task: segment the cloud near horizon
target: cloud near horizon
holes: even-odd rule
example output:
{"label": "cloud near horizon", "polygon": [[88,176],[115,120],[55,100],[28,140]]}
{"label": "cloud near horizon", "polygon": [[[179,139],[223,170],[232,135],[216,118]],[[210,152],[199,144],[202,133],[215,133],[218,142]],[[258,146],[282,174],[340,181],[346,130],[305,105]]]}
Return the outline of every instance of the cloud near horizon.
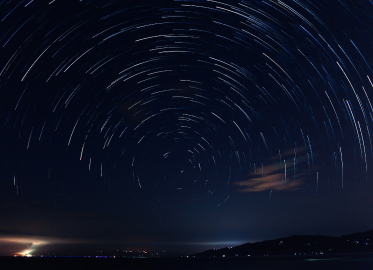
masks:
{"label": "cloud near horizon", "polygon": [[55,244],[65,244],[82,243],[87,242],[82,240],[62,238],[51,237],[39,236],[31,235],[33,236],[17,235],[8,235],[6,236],[0,236],[0,247],[1,247],[0,251],[3,256],[30,256],[34,253],[41,247],[46,245]]}

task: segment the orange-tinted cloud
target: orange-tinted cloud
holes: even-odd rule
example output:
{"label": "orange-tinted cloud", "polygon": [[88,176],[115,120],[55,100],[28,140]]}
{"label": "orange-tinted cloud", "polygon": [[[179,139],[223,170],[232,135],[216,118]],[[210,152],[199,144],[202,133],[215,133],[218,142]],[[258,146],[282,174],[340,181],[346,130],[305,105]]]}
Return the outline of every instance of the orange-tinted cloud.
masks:
{"label": "orange-tinted cloud", "polygon": [[20,250],[16,252],[11,252],[14,254],[8,254],[6,255],[25,256],[32,256],[35,251],[42,246],[53,244],[79,243],[80,241],[76,240],[59,238],[52,237],[34,236],[0,236],[0,245],[6,250],[6,246],[12,247],[17,246]]}
{"label": "orange-tinted cloud", "polygon": [[[289,150],[282,154],[280,159],[280,154],[269,158],[270,164],[257,168],[257,170],[249,173],[249,179],[234,183],[240,186],[239,192],[258,192],[268,190],[286,190],[291,191],[301,189],[301,186],[304,180],[305,175],[307,175],[308,168],[309,157],[305,152],[305,147],[297,148],[296,152],[293,150]],[[276,159],[279,162],[274,163]],[[294,163],[296,168],[294,170]]]}

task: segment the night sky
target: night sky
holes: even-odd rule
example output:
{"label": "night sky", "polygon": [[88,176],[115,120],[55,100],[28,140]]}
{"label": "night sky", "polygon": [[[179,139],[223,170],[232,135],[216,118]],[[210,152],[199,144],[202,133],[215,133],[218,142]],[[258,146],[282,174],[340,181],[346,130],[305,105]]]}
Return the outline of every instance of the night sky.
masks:
{"label": "night sky", "polygon": [[0,1],[0,255],[79,252],[83,254],[90,249],[144,250],[149,252],[185,250],[195,251],[299,234],[342,235],[373,228],[373,0],[255,0],[105,1],[9,1]]}

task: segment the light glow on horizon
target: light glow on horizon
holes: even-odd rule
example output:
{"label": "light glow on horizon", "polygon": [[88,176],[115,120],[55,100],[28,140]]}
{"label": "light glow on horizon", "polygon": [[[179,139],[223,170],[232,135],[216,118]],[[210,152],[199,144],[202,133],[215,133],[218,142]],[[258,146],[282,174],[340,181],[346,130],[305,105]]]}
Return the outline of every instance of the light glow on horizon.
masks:
{"label": "light glow on horizon", "polygon": [[51,244],[76,243],[82,241],[80,241],[69,239],[65,239],[52,237],[36,236],[5,236],[1,237],[0,235],[0,245],[20,244],[25,246],[27,247],[19,251],[8,255],[19,256],[25,256],[30,257],[34,255],[34,254],[40,247]]}

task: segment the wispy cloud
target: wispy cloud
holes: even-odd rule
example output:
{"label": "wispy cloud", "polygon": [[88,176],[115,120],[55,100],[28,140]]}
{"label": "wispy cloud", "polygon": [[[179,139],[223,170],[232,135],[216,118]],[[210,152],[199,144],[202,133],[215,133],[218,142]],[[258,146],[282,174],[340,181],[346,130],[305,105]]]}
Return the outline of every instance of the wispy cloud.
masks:
{"label": "wispy cloud", "polygon": [[239,192],[258,192],[268,190],[285,190],[292,191],[300,189],[306,175],[308,175],[310,171],[310,158],[304,147],[299,147],[295,150],[289,150],[284,153],[273,156],[269,159],[269,164],[261,165],[255,170],[251,171],[247,180],[237,182],[234,184],[240,186]]}

